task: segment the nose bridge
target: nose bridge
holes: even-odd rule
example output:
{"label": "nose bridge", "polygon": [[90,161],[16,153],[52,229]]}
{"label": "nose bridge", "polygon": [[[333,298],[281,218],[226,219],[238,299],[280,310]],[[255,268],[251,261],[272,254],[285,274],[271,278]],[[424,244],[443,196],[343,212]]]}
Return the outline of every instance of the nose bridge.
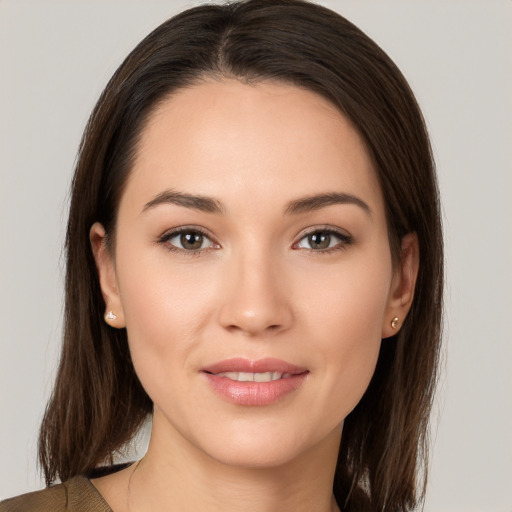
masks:
{"label": "nose bridge", "polygon": [[252,245],[234,251],[228,264],[229,279],[221,309],[220,318],[222,325],[229,330],[241,332],[250,335],[281,331],[289,326],[292,318],[292,311],[285,289],[285,276],[279,269],[279,263],[268,247],[264,247]]}

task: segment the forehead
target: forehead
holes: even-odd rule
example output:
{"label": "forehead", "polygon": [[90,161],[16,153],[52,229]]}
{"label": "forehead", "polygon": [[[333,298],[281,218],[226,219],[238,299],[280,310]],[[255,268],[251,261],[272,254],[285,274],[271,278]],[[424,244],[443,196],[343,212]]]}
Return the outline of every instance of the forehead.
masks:
{"label": "forehead", "polygon": [[151,115],[143,131],[126,193],[136,192],[142,201],[166,189],[178,189],[234,201],[244,198],[244,205],[256,200],[277,203],[306,195],[329,192],[333,190],[362,195],[378,209],[382,200],[377,178],[372,163],[362,139],[350,122],[337,108],[324,98],[308,90],[284,83],[266,82],[248,85],[235,80],[214,81],[210,80],[178,91],[160,103]]}

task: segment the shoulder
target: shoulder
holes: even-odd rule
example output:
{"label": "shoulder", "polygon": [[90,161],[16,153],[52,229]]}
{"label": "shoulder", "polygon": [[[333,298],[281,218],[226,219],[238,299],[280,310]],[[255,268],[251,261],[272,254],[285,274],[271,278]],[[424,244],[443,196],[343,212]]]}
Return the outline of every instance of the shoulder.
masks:
{"label": "shoulder", "polygon": [[72,479],[64,483],[53,486],[43,490],[29,493],[0,502],[0,512],[113,512],[99,493],[87,478],[80,476]]}

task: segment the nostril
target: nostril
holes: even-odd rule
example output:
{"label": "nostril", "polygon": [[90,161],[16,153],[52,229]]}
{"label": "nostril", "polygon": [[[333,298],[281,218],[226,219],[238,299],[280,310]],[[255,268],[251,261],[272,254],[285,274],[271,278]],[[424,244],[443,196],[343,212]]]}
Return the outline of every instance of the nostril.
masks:
{"label": "nostril", "polygon": [[234,333],[237,332],[245,333],[249,335],[260,333],[262,333],[265,331],[268,333],[275,333],[279,331],[283,327],[279,324],[273,324],[266,327],[261,328],[257,326],[250,326],[248,325],[242,326],[235,324],[231,324],[226,326],[227,330]]}

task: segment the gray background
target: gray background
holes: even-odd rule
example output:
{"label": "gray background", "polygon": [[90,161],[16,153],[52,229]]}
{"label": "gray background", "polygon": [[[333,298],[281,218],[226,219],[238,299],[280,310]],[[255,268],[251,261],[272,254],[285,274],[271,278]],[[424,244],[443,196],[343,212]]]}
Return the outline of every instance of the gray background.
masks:
{"label": "gray background", "polygon": [[[511,224],[512,46],[511,42],[512,2],[508,0],[446,0],[440,1],[342,0],[323,3],[343,14],[374,38],[393,58],[409,80],[423,108],[431,134],[437,162],[443,201],[447,264],[445,363],[433,421],[433,454],[426,512],[512,512],[512,261]],[[0,499],[43,486],[35,466],[37,429],[54,375],[61,330],[63,261],[61,249],[67,208],[67,192],[79,139],[92,106],[115,68],[141,38],[176,11],[200,2],[115,0],[0,0]]]}

